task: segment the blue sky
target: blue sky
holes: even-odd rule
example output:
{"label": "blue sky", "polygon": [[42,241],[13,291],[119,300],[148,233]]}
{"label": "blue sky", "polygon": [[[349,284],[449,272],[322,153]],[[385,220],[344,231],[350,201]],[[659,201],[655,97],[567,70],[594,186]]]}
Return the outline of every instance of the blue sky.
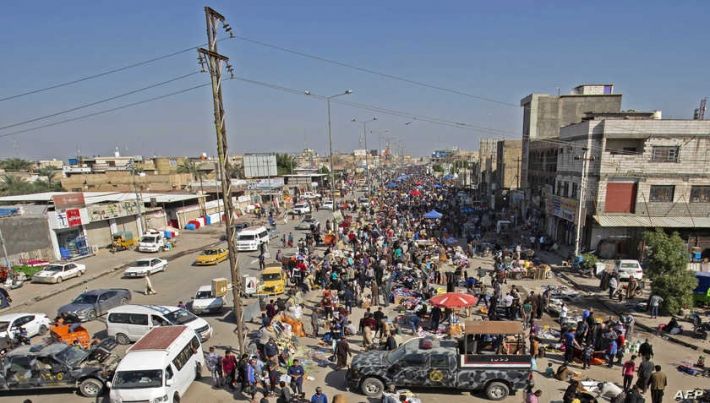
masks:
{"label": "blue sky", "polygon": [[[564,1],[309,1],[214,1],[209,4],[226,16],[237,35],[428,83],[515,104],[530,92],[565,92],[584,82],[612,82],[623,96],[623,108],[640,110],[663,110],[665,118],[690,118],[701,97],[710,95],[710,53],[708,49],[709,1],[582,2]],[[0,46],[3,56],[0,65],[0,98],[88,75],[203,43],[205,39],[203,3],[188,1],[36,1],[4,3],[0,19]],[[216,153],[209,87],[189,93],[105,115],[12,136],[0,137],[0,157],[66,158],[80,152],[86,155],[111,153],[116,146],[128,154],[154,155]],[[416,116],[426,116],[498,129],[517,139],[521,130],[521,108],[491,103],[387,79],[232,39],[220,43],[220,51],[231,58],[238,76],[321,94],[334,94],[349,88],[355,92],[345,100],[405,111]],[[324,153],[328,149],[325,102],[232,80],[224,88],[231,152],[296,151],[308,146]],[[0,127],[163,81],[197,70],[196,53],[190,52],[149,65],[71,86],[0,103]],[[453,146],[476,150],[480,138],[493,136],[490,132],[454,128],[402,118],[333,104],[334,149],[344,151],[357,148],[362,128],[349,120],[377,117],[368,146],[379,147],[379,131],[398,138],[408,151],[422,156],[437,148]],[[209,77],[204,74],[54,119],[66,118],[128,103],[208,82]],[[0,131],[0,135],[52,121],[48,120]]]}

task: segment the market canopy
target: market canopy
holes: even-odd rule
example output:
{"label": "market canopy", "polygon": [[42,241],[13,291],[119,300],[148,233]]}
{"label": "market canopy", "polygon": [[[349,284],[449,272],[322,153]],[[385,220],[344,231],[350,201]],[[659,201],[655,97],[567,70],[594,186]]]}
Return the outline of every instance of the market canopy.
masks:
{"label": "market canopy", "polygon": [[443,214],[435,210],[432,210],[428,212],[422,216],[426,219],[439,219],[444,216],[443,215]]}
{"label": "market canopy", "polygon": [[524,333],[523,325],[522,322],[516,321],[465,321],[465,334],[469,334],[474,335],[478,334],[499,335],[515,335]]}
{"label": "market canopy", "polygon": [[477,303],[477,299],[474,295],[460,293],[450,292],[451,293],[446,293],[435,296],[430,299],[430,303],[434,305],[450,309],[457,308],[461,308],[473,306]]}

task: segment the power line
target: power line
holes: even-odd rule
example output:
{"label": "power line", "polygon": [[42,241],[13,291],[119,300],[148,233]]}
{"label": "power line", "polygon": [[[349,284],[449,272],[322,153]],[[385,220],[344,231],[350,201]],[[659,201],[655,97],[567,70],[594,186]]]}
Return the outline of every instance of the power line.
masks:
{"label": "power line", "polygon": [[261,46],[308,58],[358,71],[419,86],[437,90],[496,104],[515,107],[518,108],[520,105],[506,101],[485,97],[462,91],[411,79],[350,64],[288,48],[245,37],[237,34],[235,37],[240,40]]}
{"label": "power line", "polygon": [[23,121],[3,126],[0,126],[0,130],[3,130],[42,120],[83,109],[100,104],[124,97],[138,93],[161,86],[199,74],[199,72],[192,72],[168,80],[157,83],[137,89],[113,96],[89,103],[80,105],[75,107],[46,115],[41,116]]}
{"label": "power line", "polygon": [[[102,72],[63,82],[41,88],[30,90],[20,93],[4,97],[0,97],[0,102],[6,101],[59,88],[98,78],[124,71],[142,66],[179,55],[185,53],[196,50],[201,47],[208,45],[204,43],[198,45],[176,51],[127,65]],[[231,38],[223,38],[218,40],[221,41]]]}
{"label": "power line", "polygon": [[210,84],[206,83],[187,88],[177,91],[139,101],[123,105],[116,107],[95,112],[46,124],[12,132],[1,134],[0,138],[8,137],[49,127],[55,126],[104,114],[128,108],[135,106],[152,102],[174,96],[205,87],[210,86]]}

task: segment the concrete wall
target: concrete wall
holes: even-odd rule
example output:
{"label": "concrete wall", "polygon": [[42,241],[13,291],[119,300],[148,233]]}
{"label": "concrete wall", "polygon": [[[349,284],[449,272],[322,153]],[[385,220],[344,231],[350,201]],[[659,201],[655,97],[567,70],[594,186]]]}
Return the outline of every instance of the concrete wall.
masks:
{"label": "concrete wall", "polygon": [[72,175],[61,180],[62,186],[66,191],[95,191],[124,192],[133,192],[136,188],[140,189],[144,192],[163,192],[182,191],[189,185],[192,179],[191,174],[177,174],[134,176],[129,172],[125,171],[116,171],[103,174],[86,174]]}
{"label": "concrete wall", "polygon": [[33,258],[52,259],[53,253],[48,224],[46,217],[31,217],[21,216],[19,217],[11,217],[0,219],[0,229],[2,232],[8,254],[11,262],[17,263],[21,258]]}
{"label": "concrete wall", "polygon": [[103,248],[109,246],[113,240],[112,236],[111,221],[115,221],[115,232],[132,232],[135,240],[140,236],[137,221],[137,216],[127,216],[114,219],[115,220],[104,220],[90,223],[85,226],[88,244],[93,247]]}
{"label": "concrete wall", "polygon": [[521,184],[520,175],[522,148],[522,140],[506,140],[498,142],[497,163],[497,181],[499,189],[515,189],[519,188]]}

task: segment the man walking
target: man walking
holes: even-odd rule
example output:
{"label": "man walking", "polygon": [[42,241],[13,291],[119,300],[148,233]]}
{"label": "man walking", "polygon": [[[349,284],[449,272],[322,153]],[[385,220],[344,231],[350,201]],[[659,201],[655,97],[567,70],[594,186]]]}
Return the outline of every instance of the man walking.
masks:
{"label": "man walking", "polygon": [[145,278],[145,287],[146,285],[145,291],[145,295],[152,295],[157,294],[157,293],[153,287],[150,278],[150,273],[146,273]]}
{"label": "man walking", "polygon": [[335,351],[336,359],[336,368],[341,369],[347,367],[347,358],[352,355],[347,339],[344,335],[336,345]]}
{"label": "man walking", "polygon": [[623,364],[622,372],[623,378],[623,388],[626,392],[631,388],[633,379],[634,373],[636,369],[635,359],[637,358],[636,355],[632,355],[630,359]]}
{"label": "man walking", "polygon": [[655,372],[651,375],[650,382],[652,399],[652,403],[661,403],[663,399],[664,390],[667,385],[667,379],[665,374],[661,372],[661,366],[656,364],[655,368]]}
{"label": "man walking", "polygon": [[654,366],[653,362],[646,358],[643,358],[641,363],[638,368],[637,373],[637,380],[636,384],[641,391],[645,394],[649,386],[652,373]]}
{"label": "man walking", "polygon": [[217,388],[221,387],[222,383],[222,370],[221,366],[222,362],[222,358],[215,351],[215,349],[212,345],[209,349],[209,353],[206,356],[206,363],[207,367],[211,374],[213,382],[213,388]]}
{"label": "man walking", "polygon": [[656,318],[657,318],[659,312],[660,306],[664,301],[664,299],[658,295],[655,294],[650,297],[649,304],[651,311],[651,317],[655,319]]}

